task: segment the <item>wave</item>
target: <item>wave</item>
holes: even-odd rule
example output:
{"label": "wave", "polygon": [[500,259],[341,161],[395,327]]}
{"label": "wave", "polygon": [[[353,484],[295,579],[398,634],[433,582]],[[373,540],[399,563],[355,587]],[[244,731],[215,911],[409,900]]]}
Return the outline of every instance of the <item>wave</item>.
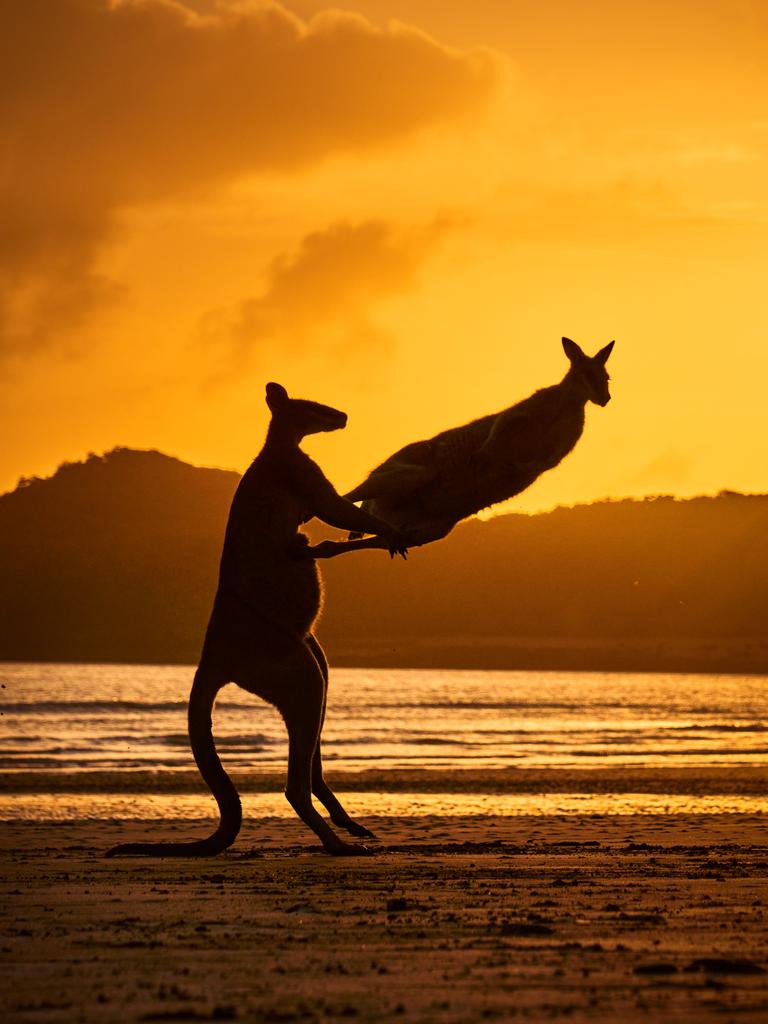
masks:
{"label": "wave", "polygon": [[[395,719],[400,711],[406,712],[421,711],[476,712],[491,711],[524,712],[533,717],[539,711],[544,715],[553,712],[570,713],[578,718],[598,712],[619,713],[624,717],[628,712],[659,715],[659,705],[648,703],[622,703],[614,701],[577,701],[496,699],[492,700],[448,700],[385,702],[336,707],[335,714],[348,715],[385,713]],[[6,702],[0,705],[5,715],[43,716],[48,715],[72,716],[76,715],[116,717],[139,714],[149,716],[165,713],[185,715],[188,703],[185,699],[150,702],[134,700],[54,700]],[[768,732],[768,724],[752,721],[739,725],[731,721],[678,725],[671,725],[665,728],[683,731]],[[685,716],[706,715],[730,719],[749,718],[748,714],[731,707],[685,707]],[[253,714],[263,713],[268,705],[259,701],[246,703],[222,699],[217,702],[217,707],[225,710]],[[671,716],[680,714],[682,709],[670,706],[666,712]]]}
{"label": "wave", "polygon": [[132,701],[113,700],[109,701],[91,700],[75,700],[71,701],[50,701],[2,703],[4,713],[46,714],[106,711],[120,713],[143,711],[149,712],[153,711],[180,710],[186,709],[187,701],[174,701],[151,703]]}
{"label": "wave", "polygon": [[[571,793],[739,794],[763,797],[765,792],[766,767],[762,765],[744,766],[700,766],[658,765],[653,767],[600,765],[593,767],[566,765],[510,771],[509,767],[450,765],[383,766],[374,764],[361,769],[334,768],[335,787],[343,792],[362,791],[382,792]],[[141,793],[208,793],[196,769],[188,764],[167,766],[139,766],[124,771],[122,767],[93,765],[87,771],[61,772],[55,764],[51,770],[24,770],[5,773],[0,778],[0,792],[5,794],[98,792]],[[243,793],[266,792],[281,793],[284,783],[284,764],[239,770],[237,777],[238,789]]]}
{"label": "wave", "polygon": [[623,715],[629,712],[651,713],[657,716],[663,711],[670,715],[676,714],[695,715],[719,715],[725,717],[749,717],[732,707],[720,706],[701,707],[672,704],[660,707],[658,703],[630,703],[618,701],[550,701],[531,699],[497,700],[442,700],[415,702],[372,703],[358,706],[353,710],[394,712],[398,710],[415,711],[444,710],[449,711],[478,711],[491,710],[536,712],[563,711],[580,716],[592,714],[596,711],[618,712]]}
{"label": "wave", "polygon": [[[80,771],[104,771],[142,769],[150,768],[145,761],[129,758],[106,758],[93,757],[80,759],[70,756],[66,758],[51,756],[34,756],[21,759],[9,758],[0,758],[0,769],[14,772],[46,768],[55,769],[59,772]],[[151,761],[151,769],[176,769],[185,767],[190,758],[181,758],[177,760],[159,759]]]}
{"label": "wave", "polygon": [[[274,745],[283,740],[283,737],[272,737],[259,733],[242,735],[215,735],[215,741],[217,748],[244,748],[250,751],[257,751],[266,746]],[[152,744],[162,743],[171,746],[189,747],[189,736],[185,733],[178,733],[144,738],[140,738],[137,742]]]}
{"label": "wave", "polygon": [[728,723],[694,724],[667,727],[672,731],[695,731],[718,732],[763,733],[768,732],[768,725],[758,722],[743,725]]}
{"label": "wave", "polygon": [[621,757],[634,758],[647,758],[650,753],[655,757],[690,757],[713,756],[751,756],[768,754],[768,748],[720,747],[702,748],[704,747],[686,748],[678,747],[653,749],[649,750],[646,745],[641,749],[619,749],[613,748],[603,751],[599,749],[561,749],[557,751],[559,756],[587,757],[596,759]]}
{"label": "wave", "polygon": [[[164,711],[185,712],[189,702],[185,699],[179,701],[145,702],[130,700],[92,700],[17,702],[4,703],[0,705],[4,713],[39,714],[59,714],[108,712],[112,714],[121,714],[138,711],[149,714]],[[254,712],[260,705],[252,703],[247,704],[219,700],[216,707]]]}

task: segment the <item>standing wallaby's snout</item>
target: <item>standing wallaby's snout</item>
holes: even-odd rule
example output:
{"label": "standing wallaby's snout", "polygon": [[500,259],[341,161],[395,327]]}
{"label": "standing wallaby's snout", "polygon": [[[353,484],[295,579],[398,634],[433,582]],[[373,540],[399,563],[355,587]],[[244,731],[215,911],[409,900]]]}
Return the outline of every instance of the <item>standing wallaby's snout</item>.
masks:
{"label": "standing wallaby's snout", "polygon": [[197,766],[219,805],[220,825],[209,837],[186,843],[122,843],[107,855],[130,854],[154,856],[212,856],[231,845],[240,830],[242,814],[238,793],[221,763],[213,740],[211,716],[216,695],[230,681],[274,705],[285,719],[289,739],[286,798],[331,854],[360,854],[366,848],[343,842],[312,805],[313,794],[326,808],[333,822],[356,837],[372,834],[349,816],[324,779],[320,741],[325,714],[328,680],[328,662],[312,630],[321,609],[322,585],[315,559],[328,549],[322,544],[312,549],[298,527],[314,516],[337,529],[368,532],[373,546],[404,554],[404,540],[398,530],[339,495],[317,464],[299,448],[303,436],[345,427],[347,414],[317,402],[290,398],[283,386],[270,382],[265,391],[271,419],[264,446],[239,483],[231,505],[221,560],[218,587],[189,701],[188,722],[190,741]]}
{"label": "standing wallaby's snout", "polygon": [[276,425],[280,424],[288,431],[292,431],[299,441],[309,434],[334,431],[346,427],[347,421],[347,414],[331,407],[314,402],[301,399],[290,399],[284,387],[276,383],[268,383],[266,387],[266,401]]}

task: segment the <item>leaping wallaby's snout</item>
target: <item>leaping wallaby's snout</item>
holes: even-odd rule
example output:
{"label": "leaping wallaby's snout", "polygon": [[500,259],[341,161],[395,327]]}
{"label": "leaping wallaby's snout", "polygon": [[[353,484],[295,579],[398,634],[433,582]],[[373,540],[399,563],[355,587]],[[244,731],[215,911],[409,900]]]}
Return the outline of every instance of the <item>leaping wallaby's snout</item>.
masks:
{"label": "leaping wallaby's snout", "polygon": [[590,401],[602,407],[606,406],[611,399],[608,383],[610,379],[606,369],[606,363],[616,342],[612,341],[592,357],[587,356],[577,344],[570,339],[563,337],[562,342],[565,353],[571,364],[571,373],[575,374]]}

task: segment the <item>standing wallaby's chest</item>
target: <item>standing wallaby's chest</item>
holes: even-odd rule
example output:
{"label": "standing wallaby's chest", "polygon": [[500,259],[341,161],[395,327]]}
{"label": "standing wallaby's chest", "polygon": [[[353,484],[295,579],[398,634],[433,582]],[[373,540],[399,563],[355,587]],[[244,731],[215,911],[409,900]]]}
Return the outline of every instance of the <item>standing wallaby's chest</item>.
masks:
{"label": "standing wallaby's chest", "polygon": [[220,567],[220,591],[237,595],[267,620],[279,622],[301,636],[308,632],[320,609],[322,595],[319,574],[314,561],[300,558],[300,547],[307,542],[298,529],[307,514],[306,502],[293,484],[291,466],[273,465],[266,457],[256,459],[242,479],[233,500],[227,525]]}
{"label": "standing wallaby's chest", "polygon": [[308,511],[305,500],[298,491],[293,478],[293,467],[274,464],[262,455],[257,458],[242,478],[232,502],[226,532],[236,545],[248,546],[256,544],[276,553],[293,537],[301,523],[305,521]]}

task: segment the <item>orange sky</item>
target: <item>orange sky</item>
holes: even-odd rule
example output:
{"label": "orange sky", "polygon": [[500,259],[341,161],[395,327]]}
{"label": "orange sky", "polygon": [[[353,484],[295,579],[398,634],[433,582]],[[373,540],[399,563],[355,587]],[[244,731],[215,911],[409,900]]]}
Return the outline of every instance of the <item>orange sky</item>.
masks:
{"label": "orange sky", "polygon": [[267,420],[262,388],[269,379],[350,412],[347,431],[310,440],[307,447],[339,487],[347,488],[401,444],[513,403],[566,372],[559,337],[569,334],[591,352],[616,337],[611,364],[614,400],[605,410],[591,406],[585,435],[575,453],[511,505],[526,510],[606,496],[768,489],[768,320],[765,273],[768,190],[768,9],[764,3],[720,1],[486,0],[353,0],[329,10],[316,0],[287,3],[27,1],[0,8],[0,371],[2,375],[0,490],[11,489],[20,475],[50,473],[60,461],[116,446],[155,447],[196,463],[243,469],[260,446]]}

